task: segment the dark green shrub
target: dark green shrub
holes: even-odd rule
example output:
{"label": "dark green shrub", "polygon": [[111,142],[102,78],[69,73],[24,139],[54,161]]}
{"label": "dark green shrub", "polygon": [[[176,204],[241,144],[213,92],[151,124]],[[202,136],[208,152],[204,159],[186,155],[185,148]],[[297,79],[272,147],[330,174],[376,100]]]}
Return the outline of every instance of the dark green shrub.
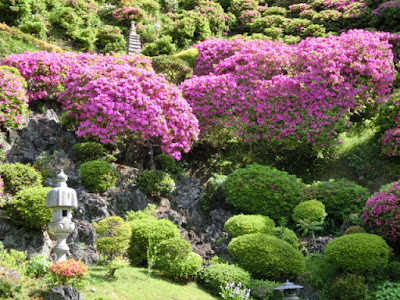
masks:
{"label": "dark green shrub", "polygon": [[293,230],[283,227],[275,227],[268,233],[275,236],[287,242],[292,245],[295,249],[298,249],[299,247],[298,238],[296,234]]}
{"label": "dark green shrub", "polygon": [[297,224],[300,220],[304,220],[308,219],[312,222],[315,221],[322,221],[326,216],[325,208],[324,204],[320,201],[316,200],[310,200],[299,203],[294,209],[293,215],[293,219]]}
{"label": "dark green shrub", "polygon": [[395,283],[387,281],[386,280],[383,284],[378,287],[376,292],[374,296],[374,300],[385,300],[400,299],[400,283]]}
{"label": "dark green shrub", "polygon": [[35,229],[39,229],[45,226],[51,222],[52,214],[52,210],[46,207],[46,198],[47,194],[51,188],[49,187],[28,187],[18,192],[9,203],[7,207],[6,212],[10,218],[13,223],[27,228]]}
{"label": "dark green shrub", "polygon": [[388,268],[388,274],[391,281],[400,282],[400,261],[393,261],[389,263]]}
{"label": "dark green shrub", "polygon": [[97,235],[97,242],[96,240],[97,249],[100,253],[106,256],[108,261],[112,261],[114,259],[119,256],[123,256],[128,248],[131,235],[131,226],[120,217],[116,216],[112,216],[114,217],[109,217],[98,222],[95,226],[96,231]]}
{"label": "dark green shrub", "polygon": [[41,255],[35,255],[37,256],[32,257],[29,262],[26,269],[26,273],[28,276],[35,277],[39,278],[44,276],[49,273],[49,268],[52,263],[45,256]]}
{"label": "dark green shrub", "polygon": [[375,276],[381,269],[387,267],[390,249],[383,238],[376,235],[364,233],[356,233],[358,234],[345,235],[334,239],[328,243],[324,251],[324,258],[327,262],[332,264],[342,272],[348,272],[368,277],[369,276]]}
{"label": "dark green shrub", "polygon": [[77,154],[79,161],[85,162],[93,160],[98,160],[103,157],[107,154],[107,152],[103,144],[96,142],[84,142],[82,143],[78,143],[73,146],[73,150],[77,151]]}
{"label": "dark green shrub", "polygon": [[151,56],[166,55],[170,54],[176,51],[177,50],[176,46],[173,42],[171,36],[167,35],[160,37],[157,41],[146,44],[143,48],[142,53],[143,54],[147,56]]}
{"label": "dark green shrub", "polygon": [[305,258],[305,272],[301,275],[304,280],[315,288],[320,290],[326,285],[331,283],[338,274],[337,269],[331,264],[327,262],[323,259],[323,255],[320,253],[310,253]]}
{"label": "dark green shrub", "polygon": [[282,298],[282,294],[276,291],[274,291],[274,288],[281,286],[282,283],[278,282],[263,280],[251,280],[250,285],[249,287],[251,291],[251,295],[252,299],[257,300],[281,300]]}
{"label": "dark green shrub", "polygon": [[304,184],[295,176],[273,168],[256,164],[252,164],[245,168],[239,169],[229,175],[222,186],[227,202],[233,205],[238,211],[249,214],[261,214],[269,217],[276,221],[283,217],[290,217],[295,206],[301,201]]}
{"label": "dark green shrub", "polygon": [[107,161],[93,160],[94,161],[89,161],[82,164],[79,169],[79,173],[81,177],[83,185],[91,192],[101,192],[105,191],[109,187],[114,186],[117,181],[119,174],[111,164]]}
{"label": "dark green shrub", "polygon": [[96,46],[101,53],[120,52],[126,52],[126,41],[119,27],[112,26],[108,25],[105,25],[98,29],[96,37]]}
{"label": "dark green shrub", "polygon": [[227,283],[237,283],[241,282],[244,287],[248,287],[250,284],[251,277],[249,273],[243,269],[239,267],[234,265],[224,264],[214,264],[199,272],[199,282],[206,290],[215,295],[218,295],[221,286],[225,287]]}
{"label": "dark green shrub", "polygon": [[195,64],[195,62],[199,54],[199,50],[196,48],[191,48],[186,50],[185,50],[178,53],[174,55],[176,57],[181,59],[185,61],[189,64],[189,66],[193,68]]}
{"label": "dark green shrub", "polygon": [[157,170],[146,170],[139,174],[137,182],[137,187],[145,194],[149,196],[153,196],[157,197],[162,196],[166,196],[175,189],[175,183],[169,174],[163,171]]}
{"label": "dark green shrub", "polygon": [[161,155],[157,155],[154,159],[154,161],[156,168],[156,169],[169,173],[173,178],[177,180],[185,178],[185,174],[183,169],[177,162],[174,158],[167,154],[159,154]]}
{"label": "dark green shrub", "polygon": [[350,227],[346,230],[344,234],[346,235],[351,234],[362,233],[366,233],[366,231],[363,227],[359,226],[352,226]]}
{"label": "dark green shrub", "polygon": [[317,182],[306,188],[306,193],[308,193],[309,198],[316,199],[322,202],[325,206],[326,211],[328,215],[327,219],[333,220],[339,227],[347,217],[349,215],[355,213],[360,214],[366,201],[370,195],[369,190],[355,183],[345,179],[341,179],[339,180],[334,180]]}
{"label": "dark green shrub", "polygon": [[245,234],[254,233],[269,233],[275,225],[275,222],[267,216],[257,215],[247,215],[239,214],[228,219],[225,224],[223,230],[233,237],[237,237]]}
{"label": "dark green shrub", "polygon": [[301,253],[288,243],[274,236],[260,233],[250,234],[237,237],[233,239],[228,246],[228,250],[234,262],[239,266],[251,273],[254,278],[261,279],[275,280],[280,281],[293,278],[301,274],[304,268],[304,261]]}
{"label": "dark green shrub", "polygon": [[187,76],[191,76],[192,70],[188,63],[178,58],[173,56],[169,56],[165,55],[166,56],[157,56],[152,58],[152,65],[156,73],[160,73],[164,74],[166,79],[171,82],[175,84],[181,83]]}
{"label": "dark green shrub", "polygon": [[42,177],[40,173],[35,170],[32,166],[19,163],[11,164],[8,163],[0,165],[0,174],[4,182],[4,192],[14,195],[21,190],[27,187],[42,187]]}
{"label": "dark green shrub", "polygon": [[343,276],[338,278],[337,278],[329,285],[327,285],[322,294],[323,294],[322,299],[331,300],[364,300],[368,299],[368,286],[365,282],[365,278],[362,276],[354,274],[347,274]]}
{"label": "dark green shrub", "polygon": [[147,261],[147,249],[149,242],[150,237],[156,247],[161,241],[176,237],[180,237],[180,233],[178,228],[175,224],[170,221],[166,219],[158,219],[154,217],[146,217],[144,218],[139,218],[128,221],[132,229],[132,233],[130,243],[128,250],[128,254],[130,261],[133,265],[145,265]]}

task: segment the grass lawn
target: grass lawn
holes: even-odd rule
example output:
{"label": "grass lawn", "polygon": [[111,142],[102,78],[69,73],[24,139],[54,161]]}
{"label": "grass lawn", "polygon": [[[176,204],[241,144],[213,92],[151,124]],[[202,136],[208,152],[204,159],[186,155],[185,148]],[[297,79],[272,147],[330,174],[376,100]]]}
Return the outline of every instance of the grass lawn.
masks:
{"label": "grass lawn", "polygon": [[[192,282],[187,284],[180,284],[166,280],[154,275],[147,279],[147,269],[143,268],[135,268],[129,267],[117,270],[115,279],[111,279],[106,276],[108,270],[103,267],[92,267],[89,271],[93,282],[87,285],[83,292],[85,300],[129,300],[131,299],[140,300],[214,300],[219,299],[212,296],[199,287],[196,283]],[[95,293],[91,289],[96,289]]]}

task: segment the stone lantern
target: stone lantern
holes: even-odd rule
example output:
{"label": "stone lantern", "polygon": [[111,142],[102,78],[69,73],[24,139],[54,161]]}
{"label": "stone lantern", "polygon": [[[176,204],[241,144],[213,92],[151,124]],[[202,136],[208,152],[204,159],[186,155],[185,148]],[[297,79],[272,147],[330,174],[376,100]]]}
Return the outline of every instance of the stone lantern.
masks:
{"label": "stone lantern", "polygon": [[57,239],[57,243],[53,250],[56,255],[56,261],[64,261],[69,250],[66,240],[68,236],[75,228],[75,224],[71,220],[72,216],[70,210],[77,207],[77,195],[75,190],[68,187],[66,182],[68,178],[62,170],[57,176],[57,186],[49,191],[46,198],[46,206],[52,209],[52,222],[48,225],[49,232],[53,234]]}
{"label": "stone lantern", "polygon": [[301,289],[304,287],[297,285],[295,285],[287,280],[286,283],[285,283],[278,287],[274,288],[274,290],[281,290],[284,292],[284,296],[286,296],[281,300],[297,300],[300,298],[298,297],[297,296],[297,290]]}

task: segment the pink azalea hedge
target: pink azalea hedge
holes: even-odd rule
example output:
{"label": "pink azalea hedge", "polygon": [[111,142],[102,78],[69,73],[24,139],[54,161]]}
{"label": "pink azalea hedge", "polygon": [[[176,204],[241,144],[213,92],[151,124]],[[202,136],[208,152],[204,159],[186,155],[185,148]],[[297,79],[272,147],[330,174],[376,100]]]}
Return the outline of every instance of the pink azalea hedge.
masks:
{"label": "pink azalea hedge", "polygon": [[308,38],[295,45],[287,45],[279,42],[263,41],[245,41],[238,39],[231,41],[212,39],[196,45],[200,52],[196,62],[197,76],[180,84],[184,96],[192,106],[200,122],[203,135],[210,136],[224,128],[229,128],[232,134],[241,137],[245,142],[261,138],[272,141],[283,141],[288,150],[303,142],[311,143],[318,149],[333,145],[338,133],[346,129],[351,111],[362,110],[365,105],[374,105],[387,99],[390,94],[394,76],[394,69],[392,47],[388,41],[391,35],[384,33],[373,33],[361,30],[351,30],[338,36],[330,36],[326,38]]}
{"label": "pink azalea hedge", "polygon": [[367,200],[366,204],[363,210],[364,223],[370,233],[376,234],[381,236],[385,239],[391,241],[397,241],[400,236],[400,182],[397,181],[384,188],[384,189],[377,193]]}

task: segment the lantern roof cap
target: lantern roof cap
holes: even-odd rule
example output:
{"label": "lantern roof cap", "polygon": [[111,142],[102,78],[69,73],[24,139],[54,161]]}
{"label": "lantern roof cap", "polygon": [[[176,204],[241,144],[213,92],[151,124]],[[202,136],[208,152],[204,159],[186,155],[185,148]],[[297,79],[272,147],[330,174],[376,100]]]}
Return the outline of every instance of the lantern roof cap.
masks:
{"label": "lantern roof cap", "polygon": [[76,191],[73,189],[68,187],[66,182],[68,179],[67,175],[62,170],[57,176],[57,181],[56,187],[52,188],[47,194],[46,199],[46,207],[73,207],[77,208],[78,204]]}
{"label": "lantern roof cap", "polygon": [[303,287],[304,286],[294,285],[291,281],[290,283],[288,279],[285,283],[278,287],[274,288],[274,290],[287,290],[302,289]]}

